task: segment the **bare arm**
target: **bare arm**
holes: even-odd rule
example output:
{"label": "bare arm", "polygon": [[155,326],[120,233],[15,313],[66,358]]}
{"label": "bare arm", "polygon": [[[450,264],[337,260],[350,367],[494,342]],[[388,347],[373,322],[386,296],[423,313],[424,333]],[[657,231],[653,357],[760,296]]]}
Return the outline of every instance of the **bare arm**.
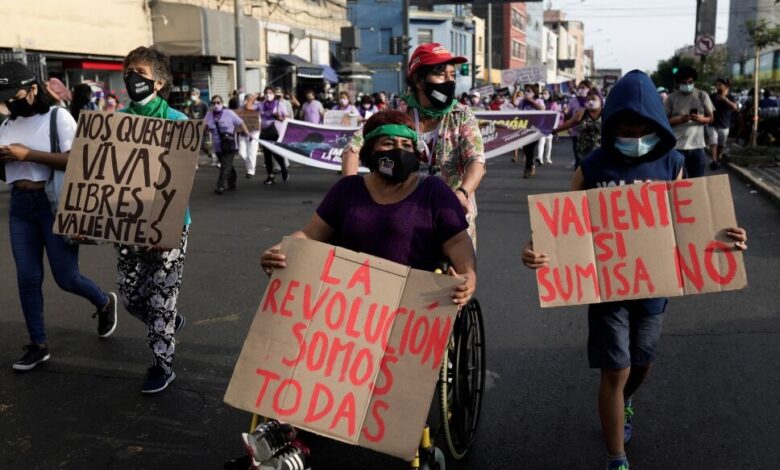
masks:
{"label": "bare arm", "polygon": [[14,143],[7,146],[0,146],[0,161],[8,162],[11,161],[24,161],[42,164],[58,170],[62,170],[66,169],[69,152],[59,153],[43,152],[31,149],[21,144]]}
{"label": "bare arm", "polygon": [[350,145],[342,154],[342,176],[346,176],[357,175],[359,166],[359,160],[358,155]]}
{"label": "bare arm", "polygon": [[552,131],[553,134],[561,132],[567,130],[576,125],[581,121],[585,111],[584,109],[575,111],[571,118]]}
{"label": "bare arm", "polygon": [[463,279],[463,283],[457,286],[452,295],[453,302],[459,305],[464,305],[469,301],[475,290],[476,286],[476,257],[474,253],[473,244],[466,231],[463,230],[445,242],[442,248],[444,255],[448,258],[452,265],[450,270],[450,274],[456,277]]}
{"label": "bare arm", "polygon": [[[294,238],[319,241],[326,243],[333,237],[334,231],[316,212],[312,217],[307,225],[301,230],[296,231],[288,236]],[[265,272],[270,276],[274,268],[282,268],[286,267],[286,256],[280,253],[281,241],[266,250],[261,257],[261,264]]]}

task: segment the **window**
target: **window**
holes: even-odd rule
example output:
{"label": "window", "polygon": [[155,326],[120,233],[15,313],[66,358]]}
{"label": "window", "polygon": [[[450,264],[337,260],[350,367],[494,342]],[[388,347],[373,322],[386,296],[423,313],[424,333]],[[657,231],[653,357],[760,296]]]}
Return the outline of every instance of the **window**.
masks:
{"label": "window", "polygon": [[525,31],[527,19],[520,11],[513,9],[511,11],[511,24],[513,28],[523,31]]}
{"label": "window", "polygon": [[390,43],[392,35],[392,28],[381,28],[379,32],[379,36],[378,53],[382,53],[386,54],[390,52]]}
{"label": "window", "polygon": [[433,42],[433,29],[418,29],[417,34],[417,41],[418,45],[421,44],[429,43]]}
{"label": "window", "polygon": [[512,40],[512,45],[511,54],[513,58],[524,60],[526,51],[526,46],[518,41]]}

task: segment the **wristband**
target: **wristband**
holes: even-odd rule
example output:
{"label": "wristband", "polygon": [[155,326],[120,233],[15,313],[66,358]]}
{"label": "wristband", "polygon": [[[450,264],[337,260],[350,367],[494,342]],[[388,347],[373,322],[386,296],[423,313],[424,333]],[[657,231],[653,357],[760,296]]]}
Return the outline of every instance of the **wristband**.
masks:
{"label": "wristband", "polygon": [[469,199],[469,192],[463,187],[461,186],[456,189],[456,190],[464,194],[467,199]]}

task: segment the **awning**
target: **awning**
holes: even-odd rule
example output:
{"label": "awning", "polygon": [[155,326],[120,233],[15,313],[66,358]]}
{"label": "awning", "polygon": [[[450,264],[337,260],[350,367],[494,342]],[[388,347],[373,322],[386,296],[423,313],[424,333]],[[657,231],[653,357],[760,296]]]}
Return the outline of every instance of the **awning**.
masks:
{"label": "awning", "polygon": [[[169,55],[188,56],[235,57],[235,33],[233,13],[208,9],[193,5],[157,1],[151,3],[151,19],[155,45],[162,51]],[[244,16],[242,22],[244,29],[244,54],[246,60],[260,60],[259,38],[260,34],[259,23],[254,17]]]}
{"label": "awning", "polygon": [[316,79],[320,80],[324,79],[332,83],[338,83],[338,78],[334,70],[326,65],[320,65],[311,63],[296,55],[290,54],[269,54],[269,64],[284,65],[294,67],[298,77],[310,79]]}
{"label": "awning", "polygon": [[339,79],[337,74],[335,70],[330,66],[324,65],[323,70],[324,79],[330,83],[333,84],[339,83]]}

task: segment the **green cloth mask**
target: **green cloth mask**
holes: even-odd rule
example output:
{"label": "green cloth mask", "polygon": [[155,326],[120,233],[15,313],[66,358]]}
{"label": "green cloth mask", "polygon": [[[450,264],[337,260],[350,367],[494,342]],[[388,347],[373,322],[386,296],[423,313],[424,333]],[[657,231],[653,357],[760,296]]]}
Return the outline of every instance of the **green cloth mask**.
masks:
{"label": "green cloth mask", "polygon": [[429,118],[441,118],[450,112],[454,108],[457,103],[457,101],[453,99],[451,103],[446,107],[442,109],[426,108],[419,104],[419,103],[413,95],[407,95],[401,98],[411,107],[418,110],[424,117]]}
{"label": "green cloth mask", "polygon": [[157,96],[148,103],[144,105],[135,102],[131,102],[129,106],[123,110],[125,113],[157,118],[168,119],[168,114],[169,106],[167,101],[161,97]]}

